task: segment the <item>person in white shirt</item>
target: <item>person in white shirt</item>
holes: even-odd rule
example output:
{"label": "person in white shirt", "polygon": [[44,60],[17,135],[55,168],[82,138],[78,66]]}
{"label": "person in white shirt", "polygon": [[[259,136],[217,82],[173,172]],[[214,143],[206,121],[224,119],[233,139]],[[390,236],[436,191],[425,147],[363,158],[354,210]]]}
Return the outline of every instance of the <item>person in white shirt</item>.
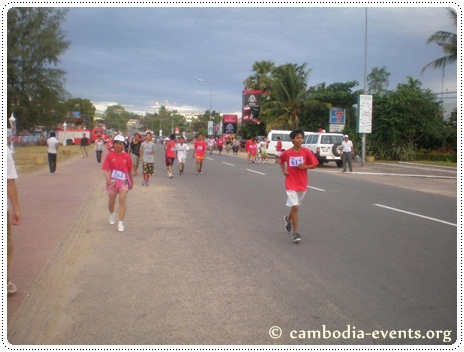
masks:
{"label": "person in white shirt", "polygon": [[55,132],[50,132],[50,136],[47,140],[48,150],[48,154],[49,170],[51,175],[53,175],[56,170],[57,157],[57,153],[59,145],[59,142],[56,138],[56,136]]}
{"label": "person in white shirt", "polygon": [[184,137],[180,137],[179,142],[176,146],[177,155],[179,170],[179,175],[182,175],[184,171],[184,168],[187,157],[187,154],[189,150],[190,149],[186,143],[184,143],[185,141]]}
{"label": "person in white shirt", "polygon": [[354,152],[354,147],[352,141],[350,140],[348,135],[344,135],[344,139],[342,143],[341,144],[343,152],[342,156],[343,166],[343,171],[341,172],[346,172],[346,163],[348,162],[349,167],[349,171],[352,172],[352,159]]}

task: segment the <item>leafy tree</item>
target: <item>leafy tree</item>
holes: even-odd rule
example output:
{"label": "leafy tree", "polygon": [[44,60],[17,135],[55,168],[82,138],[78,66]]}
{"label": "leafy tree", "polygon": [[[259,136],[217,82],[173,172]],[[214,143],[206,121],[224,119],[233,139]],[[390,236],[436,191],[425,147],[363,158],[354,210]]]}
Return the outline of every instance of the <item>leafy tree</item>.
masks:
{"label": "leafy tree", "polygon": [[307,81],[310,70],[306,70],[306,63],[299,66],[295,64],[288,64],[282,65],[274,69],[272,73],[272,78],[270,99],[265,101],[261,110],[261,115],[266,124],[267,130],[280,128],[285,129],[293,129],[299,127],[299,115],[303,108],[308,97],[307,85]]}
{"label": "leafy tree", "polygon": [[[444,56],[433,61],[428,64],[422,69],[422,73],[429,68],[434,69],[443,68],[447,66],[456,62],[457,58],[457,34],[445,31],[437,31],[428,38],[427,44],[437,44],[441,46],[445,55]],[[452,8],[448,8],[448,14],[452,21],[455,27],[457,25],[457,15],[456,11]]]}
{"label": "leafy tree", "polygon": [[65,36],[60,27],[61,23],[64,19],[67,10],[51,8],[35,7],[16,7],[8,10],[7,21],[7,101],[8,117],[12,111],[23,128],[29,128],[39,124],[50,128],[58,122],[62,122],[62,110],[59,105],[63,103],[69,95],[64,88],[64,71],[57,68],[60,56],[69,48],[70,42],[65,40]]}
{"label": "leafy tree", "polygon": [[391,74],[386,70],[386,66],[381,68],[377,67],[374,67],[371,72],[367,77],[368,83],[368,89],[371,94],[382,94],[386,92],[389,84],[389,77]]}
{"label": "leafy tree", "polygon": [[77,98],[72,98],[65,101],[66,112],[71,112],[76,111],[80,112],[80,115],[83,119],[82,124],[90,129],[94,127],[94,116],[96,111],[95,107],[89,99]]}
{"label": "leafy tree", "polygon": [[430,150],[442,145],[444,137],[444,124],[440,116],[441,104],[429,89],[425,90],[421,89],[421,82],[409,76],[407,83],[398,85],[397,89],[377,98],[373,115],[373,130],[371,143],[376,155],[383,158],[402,160],[413,160],[417,149],[426,149]]}
{"label": "leafy tree", "polygon": [[119,105],[114,105],[112,106],[108,106],[105,112],[105,121],[107,128],[115,132],[119,131],[123,132],[127,132],[127,123],[131,118],[133,114],[127,111],[123,106]]}

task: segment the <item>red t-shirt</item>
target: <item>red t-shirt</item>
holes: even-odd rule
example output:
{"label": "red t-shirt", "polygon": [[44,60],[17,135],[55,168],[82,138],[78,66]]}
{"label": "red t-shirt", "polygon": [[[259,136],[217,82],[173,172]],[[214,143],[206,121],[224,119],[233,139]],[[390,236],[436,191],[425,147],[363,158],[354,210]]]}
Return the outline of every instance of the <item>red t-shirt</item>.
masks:
{"label": "red t-shirt", "polygon": [[286,190],[291,190],[299,192],[303,192],[307,191],[308,181],[307,170],[303,170],[299,169],[298,165],[302,164],[307,165],[317,165],[318,162],[312,151],[306,148],[301,148],[300,152],[296,152],[291,149],[286,150],[282,154],[280,160],[281,165],[287,161],[287,168],[289,175],[285,177],[285,182]]}
{"label": "red t-shirt", "polygon": [[223,146],[223,142],[224,143],[222,138],[219,138],[217,142],[218,147],[219,146]]}
{"label": "red t-shirt", "polygon": [[175,142],[172,140],[171,140],[167,142],[166,147],[166,157],[171,158],[175,158],[176,156],[176,151]]}
{"label": "red t-shirt", "polygon": [[276,146],[276,150],[277,152],[281,152],[282,150],[282,144],[281,140],[278,140]]}
{"label": "red t-shirt", "polygon": [[206,148],[206,142],[204,141],[196,141],[194,145],[195,153],[196,157],[204,157]]}
{"label": "red t-shirt", "polygon": [[101,169],[105,171],[111,171],[116,170],[129,173],[132,169],[132,160],[128,153],[124,152],[122,153],[118,153],[114,151],[110,151],[106,156]]}

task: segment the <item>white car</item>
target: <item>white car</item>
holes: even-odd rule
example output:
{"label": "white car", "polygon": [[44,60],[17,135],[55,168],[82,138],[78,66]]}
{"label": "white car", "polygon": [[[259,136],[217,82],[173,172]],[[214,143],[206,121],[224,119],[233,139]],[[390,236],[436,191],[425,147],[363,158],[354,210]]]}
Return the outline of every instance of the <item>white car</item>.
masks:
{"label": "white car", "polygon": [[342,152],[341,144],[343,141],[343,134],[337,133],[320,133],[312,132],[305,135],[305,141],[303,147],[310,149],[315,155],[319,162],[319,165],[332,161],[335,162],[338,167],[343,167],[342,157],[341,159]]}

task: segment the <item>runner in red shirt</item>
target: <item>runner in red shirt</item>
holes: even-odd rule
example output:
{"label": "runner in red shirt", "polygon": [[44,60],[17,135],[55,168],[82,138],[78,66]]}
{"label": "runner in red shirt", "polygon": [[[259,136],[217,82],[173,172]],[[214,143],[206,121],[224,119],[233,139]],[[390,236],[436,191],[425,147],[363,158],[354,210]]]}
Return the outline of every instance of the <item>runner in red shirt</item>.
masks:
{"label": "runner in red shirt", "polygon": [[253,152],[255,156],[256,154],[256,150],[254,142],[254,136],[251,136],[249,140],[247,141],[245,145],[245,149],[247,153],[248,164],[251,164],[252,160],[254,160]]}
{"label": "runner in red shirt", "polygon": [[302,239],[298,232],[298,213],[299,207],[307,191],[308,182],[307,169],[315,169],[318,164],[317,160],[313,153],[308,149],[301,146],[304,142],[304,133],[301,129],[290,132],[290,137],[292,140],[293,148],[283,152],[280,159],[280,163],[282,171],[285,176],[285,182],[287,197],[287,201],[286,205],[291,208],[289,215],[284,217],[285,223],[285,227],[288,232],[292,231],[293,224],[293,241],[298,242]]}
{"label": "runner in red shirt", "polygon": [[166,164],[168,176],[169,178],[173,178],[172,169],[176,156],[176,152],[175,139],[176,138],[175,134],[172,134],[169,141],[165,144],[164,148],[166,153]]}
{"label": "runner in red shirt", "polygon": [[132,188],[133,182],[133,175],[132,160],[129,154],[124,151],[125,138],[121,135],[116,135],[113,141],[114,150],[109,152],[106,156],[102,168],[106,181],[106,188],[108,196],[108,207],[110,214],[109,221],[110,225],[115,224],[115,206],[116,198],[119,194],[118,231],[124,231],[124,221],[126,210],[126,199],[128,191]]}
{"label": "runner in red shirt", "polygon": [[280,157],[282,153],[282,142],[280,137],[277,137],[276,149],[275,154],[275,163],[281,164],[280,163]]}
{"label": "runner in red shirt", "polygon": [[224,141],[222,137],[219,137],[217,141],[218,151],[219,151],[219,155],[222,155]]}
{"label": "runner in red shirt", "polygon": [[200,133],[194,145],[194,149],[193,158],[196,158],[197,171],[196,172],[197,175],[202,174],[202,170],[203,162],[205,157],[205,153],[207,146],[206,142],[205,142],[203,137]]}

